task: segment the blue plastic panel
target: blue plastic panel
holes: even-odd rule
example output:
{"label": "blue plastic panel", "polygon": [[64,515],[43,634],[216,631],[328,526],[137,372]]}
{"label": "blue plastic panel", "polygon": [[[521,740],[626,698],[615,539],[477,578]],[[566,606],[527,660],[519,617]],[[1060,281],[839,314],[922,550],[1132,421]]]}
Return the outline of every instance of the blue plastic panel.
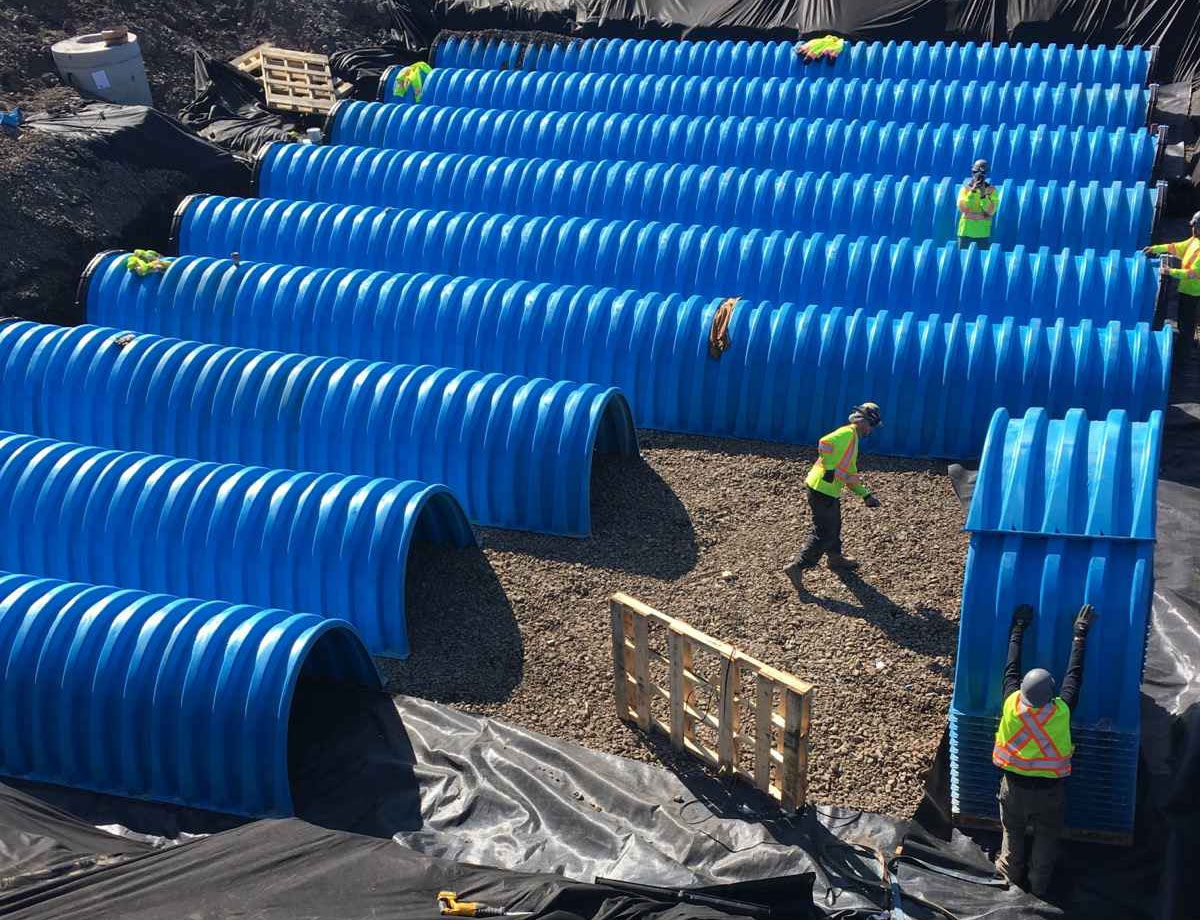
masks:
{"label": "blue plastic panel", "polygon": [[[640,162],[538,159],[393,150],[378,148],[275,143],[266,147],[257,164],[261,197],[356,204],[464,210],[485,205],[498,213],[644,219],[774,230],[855,234],[949,241],[957,236],[959,177],[919,178]],[[1112,184],[999,180],[1003,205],[993,225],[992,241],[1007,249],[1015,246],[1105,250],[1142,248],[1150,242],[1157,190],[1145,183]]]}
{"label": "blue plastic panel", "polygon": [[484,37],[451,37],[438,42],[433,60],[437,68],[479,68],[633,74],[680,74],[804,78],[821,77],[896,78],[1084,83],[1145,84],[1149,72],[1150,50],[1146,48],[981,44],[977,43],[849,42],[836,60],[807,64],[795,54],[795,42],[685,41],[601,38],[549,44]]}
{"label": "blue plastic panel", "polygon": [[141,278],[126,270],[121,253],[99,259],[88,284],[87,315],[94,322],[234,345],[329,353],[385,361],[442,363],[494,371],[568,378],[621,387],[641,425],[677,431],[809,443],[842,421],[849,406],[870,398],[883,402],[890,422],[873,436],[867,447],[887,453],[962,458],[979,455],[993,408],[1047,406],[1060,413],[1079,405],[1098,415],[1116,406],[1141,419],[1164,406],[1169,380],[1171,332],[1111,325],[1017,324],[1010,320],[877,314],[745,302],[735,306],[729,331],[732,346],[716,361],[707,354],[709,330],[720,300],[418,274],[405,276],[363,270],[302,268],[183,256],[163,274]]}
{"label": "blue plastic panel", "polygon": [[1114,415],[1102,421],[1090,421],[1084,410],[1067,411],[1065,418],[1051,418],[1053,410],[1033,409],[1020,418],[1011,418],[1008,412],[997,412],[991,422],[987,450],[978,472],[965,529],[974,532],[1022,532],[1052,536],[1122,537],[1154,541],[1156,532],[1155,497],[1162,427],[1158,414],[1152,424],[1129,424],[1144,417]]}
{"label": "blue plastic panel", "polygon": [[409,548],[414,539],[466,546],[475,541],[461,508],[445,486],[200,462],[150,454],[110,450],[0,431],[0,507],[8,524],[0,541],[0,569],[131,588],[295,610],[350,621],[373,653],[404,657],[409,653],[404,600]]}
{"label": "blue plastic panel", "polygon": [[1083,179],[1105,182],[1145,181],[1151,174],[1158,139],[1147,130],[1019,126],[975,127],[959,124],[922,124],[870,121],[505,110],[402,105],[349,101],[338,104],[331,117],[330,142],[337,144],[510,156],[639,160],[676,163],[860,173],[865,165],[885,164],[892,175],[966,176],[975,158],[987,158],[996,179]]}
{"label": "blue plastic panel", "polygon": [[[1060,125],[1136,129],[1146,126],[1151,92],[1143,87],[1091,84],[868,79],[796,79],[607,73],[533,72],[437,68],[424,80],[420,105],[561,111],[616,112],[682,115],[755,116],[794,118],[875,119],[880,121],[1019,125]],[[380,101],[411,105],[412,93],[399,97],[394,93],[397,71],[391,70],[386,81],[380,81]]]}
{"label": "blue plastic panel", "polygon": [[290,815],[293,809],[288,774],[288,726],[297,682],[305,677],[379,687],[379,678],[364,646],[349,623],[303,614],[0,573],[0,773],[9,776],[249,816]]}
{"label": "blue plastic panel", "polygon": [[447,484],[474,521],[489,525],[584,536],[590,529],[589,486],[593,451],[636,453],[636,443],[626,399],[613,388],[424,366],[409,366],[222,347],[92,326],[66,328],[16,321],[0,326],[0,386],[8,396],[0,404],[0,428],[126,450],[144,450],[196,459]]}
{"label": "blue plastic panel", "polygon": [[1031,409],[1019,420],[999,410],[990,428],[967,524],[972,532],[966,567],[952,709],[951,765],[953,805],[959,813],[990,817],[997,771],[988,769],[995,720],[1003,703],[1002,677],[1013,610],[1021,604],[1032,604],[1037,614],[1024,639],[1022,668],[1048,668],[1060,681],[1069,658],[1073,619],[1084,602],[1093,604],[1099,614],[1088,636],[1081,696],[1072,714],[1072,733],[1079,738],[1078,769],[1068,790],[1068,819],[1076,828],[1115,833],[1132,827],[1140,718],[1140,693],[1153,574],[1154,504],[1163,419],[1157,411],[1145,422],[1132,422],[1125,412],[1111,411],[1104,421],[1089,422],[1078,409],[1052,420],[1043,409]]}
{"label": "blue plastic panel", "polygon": [[860,307],[1006,316],[1109,320],[1134,323],[1151,319],[1158,282],[1157,268],[1143,256],[1081,254],[971,249],[961,252],[955,244],[799,234],[651,222],[408,210],[276,200],[193,196],[180,206],[179,253],[225,257],[237,251],[242,258],[265,262],[429,272],[567,283],[607,284],[636,290]]}

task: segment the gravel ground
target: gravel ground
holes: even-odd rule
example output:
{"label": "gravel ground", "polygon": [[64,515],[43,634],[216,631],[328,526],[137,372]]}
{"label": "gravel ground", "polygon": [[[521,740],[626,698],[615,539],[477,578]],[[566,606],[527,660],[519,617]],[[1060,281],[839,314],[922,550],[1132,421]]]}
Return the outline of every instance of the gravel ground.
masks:
{"label": "gravel ground", "polygon": [[608,595],[621,590],[816,685],[809,793],[814,800],[907,817],[920,799],[922,773],[935,755],[949,704],[966,541],[959,504],[940,464],[864,456],[860,467],[884,506],[872,512],[851,498],[845,507],[845,550],[864,562],[857,576],[840,576],[822,567],[807,574],[805,594],[798,595],[780,570],[804,540],[809,520],[802,478],[815,454],[813,449],[643,432],[643,460],[600,460],[594,475],[594,536],[586,541],[487,530],[482,553],[421,550],[410,566],[409,604],[414,653],[407,662],[380,661],[393,690],[450,703],[615,754],[653,762],[664,752],[614,718]]}

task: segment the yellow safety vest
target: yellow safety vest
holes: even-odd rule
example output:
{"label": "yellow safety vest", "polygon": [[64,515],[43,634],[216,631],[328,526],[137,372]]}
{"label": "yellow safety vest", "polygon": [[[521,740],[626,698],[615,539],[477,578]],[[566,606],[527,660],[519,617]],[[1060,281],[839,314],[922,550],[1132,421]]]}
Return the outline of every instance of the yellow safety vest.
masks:
{"label": "yellow safety vest", "polygon": [[1169,276],[1179,280],[1179,293],[1188,296],[1200,296],[1200,238],[1191,237],[1179,242],[1150,246],[1150,253],[1156,255],[1168,254],[1180,258],[1183,268],[1168,270]]}
{"label": "yellow safety vest", "polygon": [[[869,494],[869,490],[861,484],[857,469],[857,461],[859,438],[854,425],[846,425],[824,436],[818,443],[818,457],[806,478],[806,484],[814,490],[838,498],[844,486],[849,486],[856,495],[863,496]],[[824,473],[831,470],[834,474],[828,482]]]}
{"label": "yellow safety vest", "polygon": [[1060,697],[1039,708],[1029,707],[1021,700],[1019,691],[1010,694],[1004,703],[1001,720],[996,733],[992,758],[994,764],[1002,769],[1025,776],[1053,778],[1067,777],[1070,773],[1073,748],[1070,731],[1070,709]]}
{"label": "yellow safety vest", "polygon": [[992,229],[992,220],[999,207],[1000,192],[991,186],[985,195],[976,190],[964,185],[959,192],[957,202],[960,217],[957,230],[959,236],[975,239],[990,237]]}

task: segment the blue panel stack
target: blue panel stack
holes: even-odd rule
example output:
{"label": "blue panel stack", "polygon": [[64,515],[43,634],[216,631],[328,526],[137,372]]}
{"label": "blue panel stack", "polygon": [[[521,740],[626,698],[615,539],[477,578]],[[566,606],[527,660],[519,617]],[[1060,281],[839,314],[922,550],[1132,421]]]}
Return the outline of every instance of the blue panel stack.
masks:
{"label": "blue panel stack", "polygon": [[[1060,125],[1136,129],[1146,126],[1151,92],[1143,87],[1109,85],[877,79],[745,78],[711,76],[562,73],[437,68],[424,80],[419,105],[554,111],[618,112],[679,115],[756,116],[792,118],[869,119],[904,122],[952,123],[964,120],[964,113],[978,113],[976,121],[1009,125]],[[404,104],[415,99],[398,80],[399,72],[392,68],[380,83],[379,101]]]}
{"label": "blue panel stack", "polygon": [[[957,221],[956,200],[961,180],[947,177],[872,175],[622,161],[564,160],[277,143],[264,146],[255,163],[260,197],[465,212],[486,202],[490,211],[509,214],[607,217],[791,231],[898,237],[944,242],[954,239]],[[1108,251],[1138,249],[1148,244],[1160,190],[1144,182],[1112,183],[1002,179],[997,186],[1004,202],[1004,219],[996,223],[992,240],[1008,250],[1013,247]]]}
{"label": "blue panel stack", "polygon": [[1163,415],[1154,411],[1147,422],[1135,422],[1123,411],[1110,412],[1104,421],[1090,421],[1079,409],[1053,420],[1043,409],[1033,409],[1017,420],[1001,409],[992,420],[967,521],[971,538],[964,584],[960,640],[950,721],[952,806],[957,814],[973,818],[996,818],[999,771],[991,764],[991,750],[1002,699],[1002,675],[1012,614],[1021,603],[1033,606],[1037,615],[1025,638],[1022,668],[1044,667],[1060,680],[1069,654],[1073,618],[1083,603],[1095,604],[1099,617],[1088,638],[1082,692],[1071,722],[1076,748],[1067,789],[1067,827],[1093,835],[1122,837],[1132,833],[1140,724],[1140,686],[1153,573],[1156,486]]}
{"label": "blue panel stack", "polygon": [[437,68],[486,68],[503,71],[514,70],[638,74],[666,74],[800,78],[815,75],[846,78],[1075,83],[1145,84],[1149,72],[1151,51],[1143,48],[979,44],[975,43],[850,42],[836,60],[807,64],[796,55],[793,42],[699,41],[693,42],[629,39],[593,39],[540,43],[536,40],[450,35],[439,41],[433,57]]}

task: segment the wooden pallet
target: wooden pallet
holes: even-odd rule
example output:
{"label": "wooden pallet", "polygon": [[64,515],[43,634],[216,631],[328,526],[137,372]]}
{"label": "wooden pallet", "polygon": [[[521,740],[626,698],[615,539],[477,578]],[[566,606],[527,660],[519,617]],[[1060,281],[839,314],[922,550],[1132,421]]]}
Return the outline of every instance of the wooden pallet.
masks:
{"label": "wooden pallet", "polygon": [[278,48],[267,42],[257,46],[231,60],[231,64],[247,74],[260,80],[264,88],[267,108],[313,114],[326,114],[337,99],[349,94],[353,86],[344,82],[335,88],[329,65],[328,57],[323,55]]}
{"label": "wooden pallet", "polygon": [[776,799],[788,811],[804,807],[807,789],[808,744],[813,685],[763,663],[673,617],[669,617],[619,592],[610,599],[614,663],[614,688],[618,717],[647,732],[656,731],[669,738],[674,749],[688,752],[722,774],[736,776]]}

